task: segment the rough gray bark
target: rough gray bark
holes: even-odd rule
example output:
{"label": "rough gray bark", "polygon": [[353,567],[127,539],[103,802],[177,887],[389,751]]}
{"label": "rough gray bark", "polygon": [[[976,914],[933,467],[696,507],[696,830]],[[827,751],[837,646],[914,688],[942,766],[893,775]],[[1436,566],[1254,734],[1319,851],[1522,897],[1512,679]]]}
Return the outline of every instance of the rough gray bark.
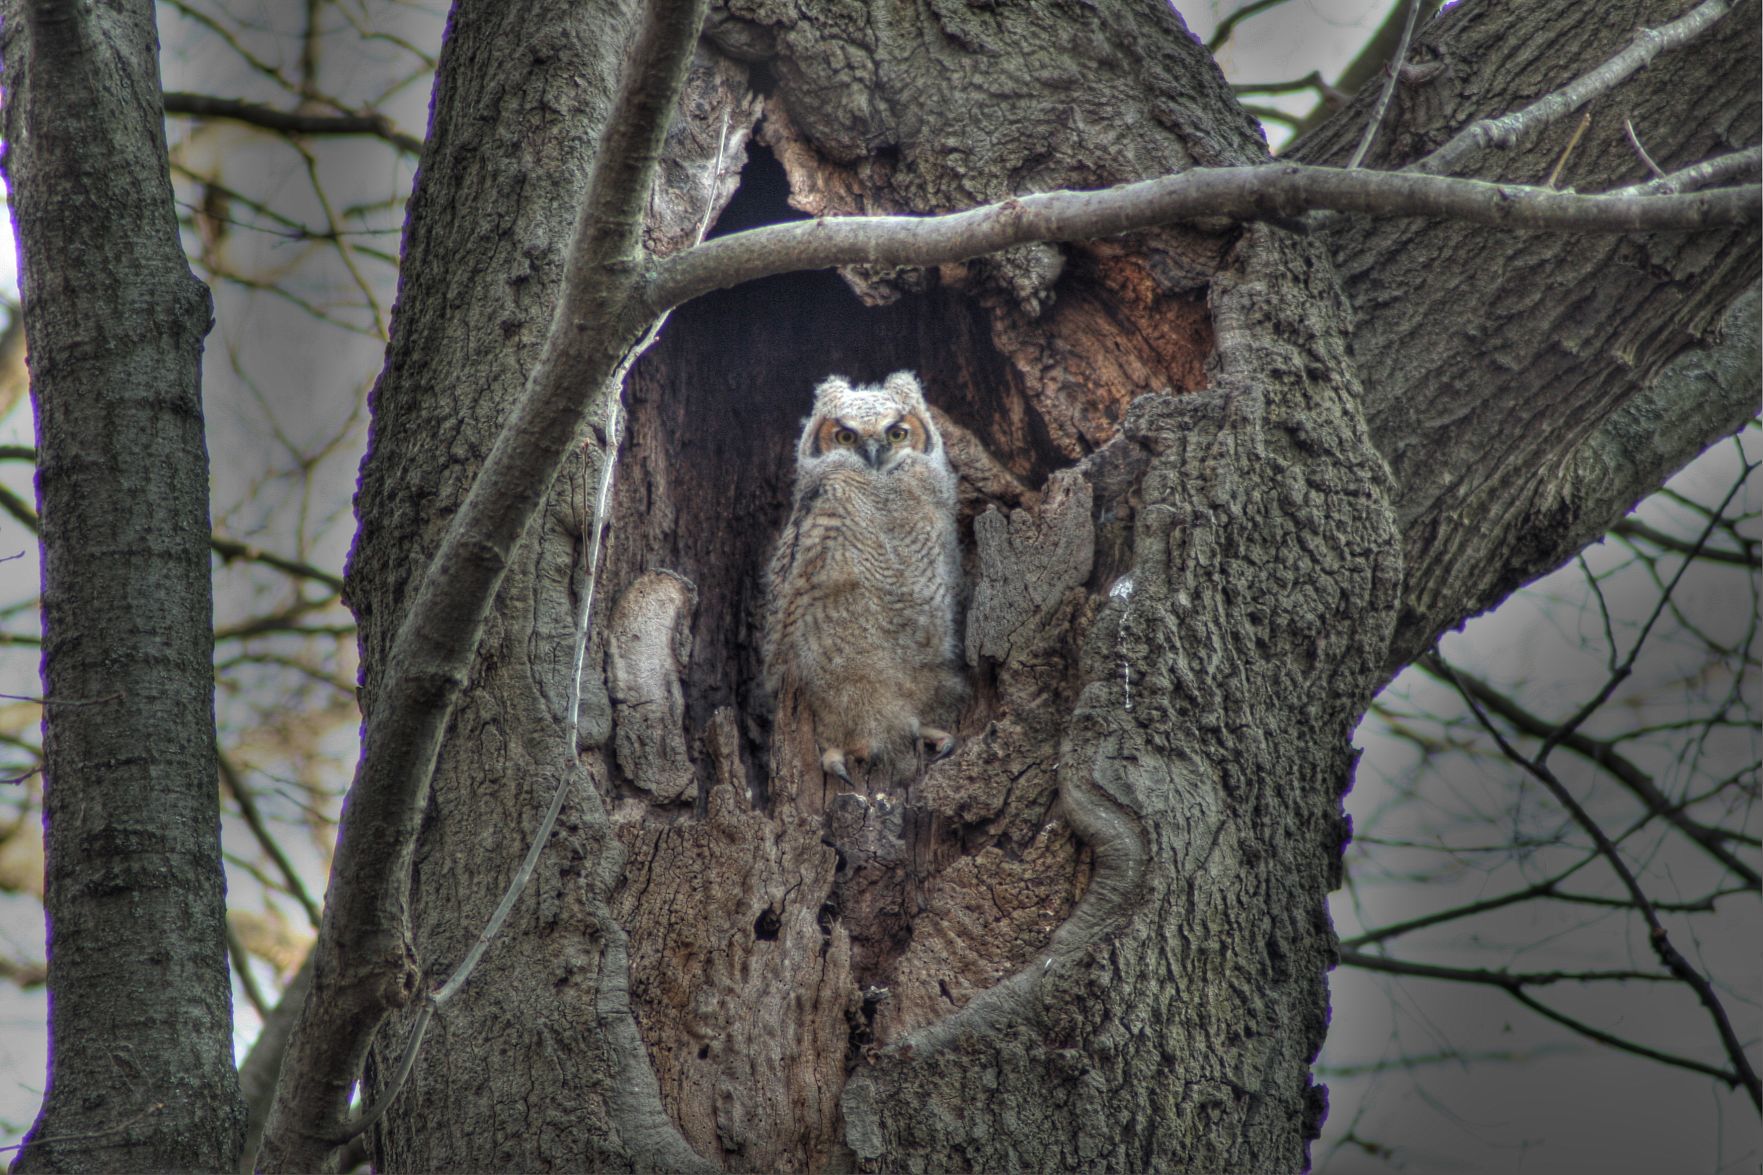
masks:
{"label": "rough gray bark", "polygon": [[[1373,436],[1396,476],[1407,574],[1402,617],[1388,667],[1392,673],[1423,651],[1440,632],[1497,603],[1518,586],[1556,567],[1603,531],[1670,473],[1756,412],[1755,389],[1740,382],[1706,386],[1696,402],[1630,404],[1675,358],[1721,346],[1726,309],[1759,278],[1757,226],[1705,232],[1598,237],[1505,233],[1432,220],[1339,219],[1329,233],[1330,247],[1357,317],[1353,340]],[[1488,0],[1454,7],[1419,35],[1409,57],[1424,75],[1402,86],[1365,166],[1394,170],[1424,156],[1472,120],[1518,109],[1580,74],[1625,48],[1635,32],[1682,16],[1683,5],[1665,0],[1634,0],[1602,6],[1595,21],[1573,0]],[[1650,174],[1625,137],[1627,119],[1666,171],[1758,143],[1760,6],[1742,0],[1695,43],[1668,53],[1586,108],[1591,122],[1562,169],[1559,185],[1590,192],[1645,181]],[[1456,175],[1539,184],[1549,177],[1581,120],[1577,112],[1513,151],[1482,150],[1463,160]],[[1341,163],[1352,152],[1377,87],[1289,153],[1301,161]],[[1648,475],[1606,477],[1613,465]],[[1674,425],[1662,433],[1657,422],[1668,411]]]}
{"label": "rough gray bark", "polygon": [[182,255],[167,165],[152,4],[144,1],[100,6],[15,2],[4,5],[5,164],[21,264],[21,292],[37,430],[42,562],[45,820],[51,1054],[47,1097],[17,1160],[17,1170],[224,1170],[236,1161],[246,1119],[233,1066],[214,739],[207,471],[199,375],[211,303]]}
{"label": "rough gray bark", "polygon": [[[503,583],[464,697],[451,714],[453,731],[427,791],[431,833],[410,864],[409,942],[372,942],[370,950],[403,949],[412,966],[387,953],[363,970],[326,910],[307,1021],[296,1032],[283,1078],[344,1089],[352,1066],[321,1056],[334,1030],[347,1048],[363,1047],[384,1014],[414,993],[382,992],[347,1023],[323,1023],[325,986],[379,981],[433,987],[464,954],[513,872],[547,798],[574,767],[570,703],[582,535],[590,529],[592,472],[579,461],[551,488],[542,476],[512,488],[508,515],[554,491],[519,547],[505,553],[473,533],[442,548],[442,529],[474,475],[506,458],[490,445],[529,383],[558,409],[521,430],[556,451],[575,443],[581,407],[552,395],[545,368],[568,371],[583,347],[601,353],[629,348],[614,324],[592,322],[600,296],[617,306],[619,272],[572,274],[569,289],[584,301],[566,314],[556,311],[563,279],[606,237],[612,270],[630,271],[621,251],[641,230],[641,203],[625,208],[606,178],[629,170],[644,144],[617,149],[630,124],[608,125],[630,13],[621,7],[463,5],[455,11],[421,177],[413,200],[394,345],[375,395],[375,431],[362,479],[363,532],[351,561],[348,592],[362,622],[367,753],[344,822],[337,872],[362,882],[371,849],[350,849],[351,820],[417,823],[425,791],[415,792],[416,809],[375,804],[375,720],[401,716],[400,691],[423,687],[423,658],[402,655],[438,584],[417,579],[429,564]],[[442,1020],[399,1109],[375,1129],[381,1164],[482,1169],[691,1164],[695,1161],[663,1114],[623,997],[625,942],[604,901],[619,862],[598,803],[581,794],[564,810],[555,844],[506,933],[550,938],[565,949],[545,966],[496,951]],[[308,1170],[333,1123],[309,1124],[299,1093],[279,1095],[266,1140],[268,1165]],[[385,899],[361,914],[368,928],[402,928],[407,840],[364,825],[363,846],[380,839],[391,853]],[[487,1058],[513,1056],[569,1063],[554,1072],[515,1070]],[[603,162],[594,190],[620,205],[600,208],[582,195],[593,165]],[[436,892],[427,857],[438,848],[448,867]],[[388,1067],[371,1061],[364,1086],[371,1099]],[[610,361],[580,392],[587,403],[613,370]],[[488,267],[465,272],[451,265],[462,249]],[[494,343],[459,325],[465,320],[490,330]],[[669,86],[673,68],[649,64]],[[535,1106],[533,1081],[552,1096]],[[403,763],[427,769],[429,753]],[[443,684],[456,691],[464,665]]]}
{"label": "rough gray bark", "polygon": [[[827,275],[779,278],[682,307],[634,372],[587,670],[582,760],[595,789],[574,794],[537,880],[461,1001],[432,1032],[411,1087],[374,1134],[379,1165],[430,1169],[682,1165],[696,1154],[728,1169],[1299,1168],[1325,1103],[1307,1068],[1322,1040],[1333,942],[1323,901],[1338,872],[1349,732],[1386,667],[1404,581],[1393,483],[1362,418],[1346,311],[1318,245],[1221,221],[917,271],[850,273],[861,303]],[[1164,6],[831,6],[752,2],[715,17],[650,209],[652,246],[691,241],[754,129],[782,168],[750,167],[723,227],[779,218],[783,192],[808,212],[939,211],[1044,188],[1093,186],[1262,157],[1260,142],[1212,67]],[[370,713],[402,607],[538,353],[614,58],[590,21],[559,11],[464,4],[456,10],[407,242],[404,285],[364,475],[350,596],[361,617]],[[972,701],[958,754],[893,796],[842,795],[815,771],[812,732],[788,696],[769,708],[756,687],[757,574],[787,502],[790,442],[815,380],[831,371],[871,378],[914,367],[949,421],[970,530]],[[438,766],[410,883],[415,955],[436,980],[461,956],[509,877],[568,752],[575,610],[606,422],[513,562]],[[364,1088],[372,1101],[401,1043],[395,1028],[377,1045]],[[1492,379],[1464,394],[1514,405],[1536,398]],[[1412,295],[1436,316],[1462,297],[1446,282]],[[1552,426],[1535,447],[1562,457],[1583,437]],[[1462,600],[1443,597],[1425,624],[1455,623]],[[1457,448],[1454,469],[1471,477],[1483,454]],[[1514,267],[1515,292],[1550,275]]]}

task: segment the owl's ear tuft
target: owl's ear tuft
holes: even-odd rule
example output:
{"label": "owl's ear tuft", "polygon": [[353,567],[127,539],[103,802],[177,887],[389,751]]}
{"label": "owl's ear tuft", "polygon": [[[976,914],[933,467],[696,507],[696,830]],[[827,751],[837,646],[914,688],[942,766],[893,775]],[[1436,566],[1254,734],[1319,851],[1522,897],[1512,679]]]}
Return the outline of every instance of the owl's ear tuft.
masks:
{"label": "owl's ear tuft", "polygon": [[888,376],[882,385],[885,391],[904,400],[921,405],[924,403],[923,389],[915,374],[910,371],[898,371]]}
{"label": "owl's ear tuft", "polygon": [[815,400],[817,404],[821,401],[831,396],[837,396],[849,394],[853,389],[851,384],[846,377],[839,375],[829,375],[818,384],[815,390]]}

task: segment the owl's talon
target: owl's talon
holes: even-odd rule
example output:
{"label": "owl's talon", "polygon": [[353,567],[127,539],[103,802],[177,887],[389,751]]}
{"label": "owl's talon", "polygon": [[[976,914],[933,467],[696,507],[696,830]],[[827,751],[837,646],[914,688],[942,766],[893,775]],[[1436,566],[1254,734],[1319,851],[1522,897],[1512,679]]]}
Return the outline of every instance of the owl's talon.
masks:
{"label": "owl's talon", "polygon": [[844,752],[837,748],[827,750],[822,756],[821,763],[823,771],[839,778],[849,785],[855,786],[845,765],[845,760]]}
{"label": "owl's talon", "polygon": [[920,737],[927,754],[927,762],[936,762],[948,757],[954,752],[958,745],[958,739],[950,733],[936,728],[925,727],[920,729]]}

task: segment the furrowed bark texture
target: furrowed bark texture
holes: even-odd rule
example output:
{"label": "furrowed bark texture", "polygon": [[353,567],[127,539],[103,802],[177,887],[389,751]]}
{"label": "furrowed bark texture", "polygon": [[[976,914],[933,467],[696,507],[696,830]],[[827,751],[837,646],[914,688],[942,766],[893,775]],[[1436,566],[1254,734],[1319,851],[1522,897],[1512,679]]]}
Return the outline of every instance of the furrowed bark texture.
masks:
{"label": "furrowed bark texture", "polygon": [[17,1160],[17,1170],[224,1170],[236,1161],[246,1121],[233,1064],[215,761],[207,473],[200,390],[201,343],[211,323],[208,291],[192,276],[180,247],[166,157],[152,4],[142,2],[97,6],[9,3],[4,6],[5,165],[21,262],[21,291],[37,429],[42,561],[45,823],[51,1050],[48,1095]]}
{"label": "furrowed bark texture", "polygon": [[[375,1164],[421,1169],[681,1168],[694,1161],[662,1111],[625,999],[625,941],[604,900],[622,858],[597,797],[579,786],[570,703],[583,550],[603,448],[591,442],[554,488],[541,517],[512,559],[437,765],[422,831],[410,865],[411,954],[425,987],[436,986],[463,957],[508,884],[561,777],[578,780],[548,851],[493,950],[430,1031],[411,1084],[373,1134]],[[361,530],[348,572],[349,598],[362,624],[365,711],[371,716],[397,627],[442,533],[528,379],[551,324],[570,240],[625,51],[632,5],[456,5],[435,92],[431,131],[407,226],[404,274],[386,370],[375,392],[373,432],[359,499]],[[363,1096],[380,1097],[401,1053],[407,1018],[384,1027],[368,1064]],[[668,205],[657,223],[683,222],[682,238],[706,217],[707,186]],[[701,177],[718,148],[676,141],[673,154]],[[725,87],[707,66],[689,88],[696,102],[715,102]]]}
{"label": "furrowed bark texture", "polygon": [[[1707,232],[1597,237],[1503,232],[1435,221],[1341,219],[1329,234],[1331,251],[1357,316],[1353,345],[1373,436],[1396,476],[1407,571],[1402,617],[1388,667],[1394,673],[1439,635],[1571,557],[1691,457],[1756,414],[1756,383],[1700,384],[1690,395],[1634,397],[1674,361],[1719,368],[1729,306],[1759,278],[1759,237],[1756,225]],[[1645,181],[1651,175],[1626,138],[1625,119],[1666,172],[1758,143],[1760,129],[1759,4],[1742,0],[1707,32],[1513,150],[1483,150],[1454,170],[1461,176],[1516,182],[1545,183],[1587,112],[1591,122],[1561,170],[1558,186],[1591,192]],[[1455,7],[1417,35],[1409,62],[1438,71],[1403,85],[1364,166],[1397,169],[1429,153],[1470,122],[1520,109],[1625,49],[1637,31],[1681,17],[1683,4],[1637,0],[1601,6],[1595,21],[1573,0],[1487,0]],[[1290,153],[1301,161],[1343,163],[1357,142],[1377,86]]]}

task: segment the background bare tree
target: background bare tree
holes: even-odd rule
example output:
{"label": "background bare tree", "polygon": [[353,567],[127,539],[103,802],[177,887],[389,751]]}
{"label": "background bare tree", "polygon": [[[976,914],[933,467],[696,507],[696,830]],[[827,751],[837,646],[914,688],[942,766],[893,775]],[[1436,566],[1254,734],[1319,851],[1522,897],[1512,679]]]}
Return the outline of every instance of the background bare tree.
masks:
{"label": "background bare tree", "polygon": [[[1637,1169],[1693,1164],[1723,1171],[1755,1162],[1756,1123],[1739,1110],[1722,1121],[1708,1097],[1728,1073],[1694,992],[1658,965],[1647,939],[1655,920],[1694,959],[1749,1042],[1758,1019],[1749,926],[1756,918],[1758,731],[1756,620],[1758,430],[1754,424],[1739,439],[1709,453],[1581,558],[1451,639],[1383,691],[1358,738],[1368,748],[1353,802],[1357,832],[1335,908],[1346,967],[1334,980],[1337,1016],[1357,1019],[1358,1031],[1334,1035],[1320,1065],[1336,1096],[1330,1169],[1366,1152],[1424,1171],[1546,1139],[1552,1168]],[[1611,1049],[1643,1060],[1647,1095],[1658,1114],[1703,1120],[1695,1138],[1598,1131],[1619,1078]],[[1598,835],[1613,845],[1637,884],[1630,890],[1599,851]]]}
{"label": "background bare tree", "polygon": [[[255,600],[241,603],[234,622],[222,615],[220,661],[224,694],[221,705],[229,726],[244,732],[234,748],[231,767],[223,756],[221,779],[238,810],[242,834],[235,842],[235,889],[240,876],[257,873],[267,892],[284,891],[285,899],[270,898],[260,925],[250,927],[249,920],[234,918],[239,950],[244,957],[246,930],[271,932],[256,939],[277,970],[271,972],[262,962],[241,971],[260,980],[270,989],[254,995],[267,1007],[274,999],[274,986],[288,976],[299,949],[299,934],[286,931],[314,913],[310,869],[323,863],[319,852],[296,843],[290,851],[285,832],[278,834],[278,822],[296,824],[310,811],[318,818],[311,845],[328,846],[327,814],[334,813],[339,764],[351,754],[347,739],[337,737],[338,722],[349,718],[348,679],[352,676],[346,618],[336,612],[336,499],[322,493],[326,470],[351,466],[359,444],[358,396],[339,397],[332,406],[341,409],[321,421],[304,415],[308,408],[277,397],[262,377],[252,375],[253,362],[271,371],[278,363],[245,317],[225,349],[229,360],[240,369],[240,384],[248,391],[239,411],[243,431],[269,431],[282,450],[278,464],[255,469],[235,497],[238,507],[216,512],[224,536],[214,550],[227,564],[228,574],[262,585]],[[627,499],[615,507],[615,535],[628,534],[634,537],[624,545],[615,537],[608,552],[608,589],[600,603],[610,610],[616,592],[638,581],[638,573],[654,563],[658,543],[663,551],[660,566],[696,566],[749,562],[761,541],[758,534],[718,540],[694,528],[687,505],[703,489],[705,502],[728,500],[727,483],[716,480],[741,467],[763,469],[769,504],[759,511],[775,510],[781,470],[764,462],[775,462],[788,445],[772,445],[770,454],[758,452],[788,430],[801,408],[792,394],[824,371],[813,366],[843,355],[843,362],[860,366],[901,361],[935,372],[937,361],[954,364],[942,373],[945,387],[998,387],[996,371],[989,375],[970,367],[998,345],[998,322],[1009,319],[1012,298],[1019,307],[1044,295],[1050,279],[1045,267],[1060,255],[1026,249],[993,272],[981,264],[971,274],[945,268],[940,277],[946,287],[959,288],[965,283],[985,298],[1003,297],[1003,309],[993,306],[992,338],[988,341],[984,315],[963,317],[961,295],[914,292],[910,281],[904,285],[872,278],[864,288],[875,298],[895,298],[904,290],[903,302],[885,311],[840,310],[829,320],[802,307],[804,300],[825,302],[834,286],[771,287],[763,295],[748,295],[744,301],[780,322],[755,322],[730,316],[741,300],[739,294],[698,312],[683,310],[658,350],[633,377],[630,460],[646,473],[623,478],[619,492],[628,493],[630,486],[670,486],[660,500],[671,504],[658,516],[638,517],[653,507]],[[172,94],[167,108],[203,116],[203,128],[174,146],[174,172],[186,182],[187,242],[206,275],[258,298],[288,299],[302,305],[315,321],[371,336],[385,331],[381,268],[388,259],[382,229],[371,219],[379,208],[390,208],[381,215],[396,219],[395,195],[344,191],[362,170],[356,153],[325,174],[328,139],[267,139],[261,147],[240,128],[317,136],[340,130],[372,136],[365,141],[390,162],[412,139],[374,111],[383,104],[374,92],[357,99],[328,95],[323,78],[325,14],[359,22],[363,15],[316,4],[308,9],[306,35],[287,39],[288,30],[249,30],[224,21],[224,13],[188,9],[189,19],[223,43],[244,63],[244,74],[286,89],[288,100],[273,99],[274,115],[265,107],[213,101],[207,95]],[[664,926],[662,954],[643,955],[640,902],[634,893],[614,891],[613,911],[626,926],[637,926],[637,964],[633,980],[650,1059],[662,1075],[664,1100],[694,1143],[729,1149],[732,1139],[737,1161],[755,1161],[775,1152],[754,1149],[768,1128],[760,1120],[769,1112],[762,1096],[747,1107],[717,1108],[718,1086],[693,1076],[688,1047],[670,1041],[669,1029],[657,1023],[670,1001],[695,999],[690,972],[700,949],[672,938]],[[724,781],[752,773],[755,747],[763,748],[763,728],[744,725],[738,717],[753,701],[734,683],[751,676],[751,665],[741,666],[736,633],[752,622],[740,594],[751,585],[739,575],[696,576],[698,595],[697,650],[687,663],[687,730],[703,742],[693,742],[689,752],[699,759],[698,773],[706,762],[716,764],[714,775]],[[886,857],[894,841],[885,829],[877,834],[837,825],[851,813],[831,812],[835,835],[871,838],[881,857],[866,872],[860,867],[837,879],[840,899],[846,905],[833,916],[843,919],[858,970],[890,968],[909,978],[920,964],[910,957],[913,940],[921,953],[931,948],[970,947],[984,937],[968,933],[961,919],[938,910],[925,919],[900,906],[894,891],[903,873]],[[948,781],[950,801],[961,806],[955,813],[936,807],[941,801],[932,799],[929,809],[906,809],[914,820],[936,812],[928,826],[901,833],[924,859],[905,874],[934,899],[940,880],[945,895],[957,892],[953,877],[937,877],[961,866],[963,856],[992,864],[1001,855],[986,855],[987,844],[1000,849],[1002,860],[1030,845],[1026,860],[1029,873],[1057,873],[1061,866],[1060,836],[1023,841],[1040,823],[1011,829],[1004,813],[989,818],[991,830],[979,836],[972,829],[989,821],[974,821],[973,794],[982,794],[970,772],[959,783]],[[742,87],[750,83],[730,79],[729,66],[697,77],[688,108],[697,138],[670,145],[670,158],[686,164],[665,190],[682,196],[680,209],[659,214],[661,224],[673,218],[688,236],[703,226],[692,184],[702,185],[702,173],[721,161],[725,199],[746,149],[747,127],[761,108],[750,95],[742,106]],[[1060,438],[1023,433],[1022,426],[987,414],[998,412],[981,398],[948,407],[977,437],[966,469],[971,488],[970,510],[977,512],[987,501],[1034,510],[1037,475],[1063,451]],[[1093,272],[1081,268],[1056,287],[1053,314],[1069,316],[1061,329],[1081,337],[1085,330],[1095,331],[1096,315],[1119,312],[1118,301],[1130,291],[1107,282],[1109,267],[1120,259],[1104,250],[1099,259],[1081,263],[1098,267]],[[780,153],[786,174],[797,183],[799,199],[827,201],[824,207],[838,210],[840,197],[817,188],[819,195],[801,191],[802,175],[821,175],[820,166],[800,152],[825,149],[825,127],[790,128],[788,113],[793,109],[780,101],[765,107],[772,152]],[[1012,954],[1029,948],[1044,935],[1062,907],[1031,884],[1010,900],[1021,902],[996,958],[977,960],[979,969],[962,981],[976,990],[995,976]],[[640,804],[656,803],[663,793],[650,789],[627,791],[631,780],[677,777],[682,766],[690,779],[691,764],[667,759],[647,764],[615,758],[599,769],[608,794],[622,796],[627,817],[641,812]],[[757,911],[747,908],[751,891],[730,891],[727,907],[705,919],[715,930],[717,917],[741,925],[752,944],[788,940],[787,904],[767,902]],[[1611,139],[1594,134],[1571,152],[1562,152],[1572,126],[1562,126],[1553,146],[1537,148],[1550,164],[1579,162],[1595,145],[1603,152],[1598,158],[1619,175],[1634,173],[1637,162],[1625,135],[1618,153],[1610,149]],[[759,220],[785,215],[776,196],[762,193],[768,175],[780,183],[782,175],[749,165],[736,204],[724,215],[721,227],[738,226],[740,216]],[[797,1075],[779,1082],[778,1089],[801,1088],[801,1082],[842,1081],[842,1058],[850,1035],[840,1016],[828,1016],[820,1066],[806,1065]],[[865,1003],[858,1012],[879,1045],[922,1013],[910,1008],[911,987],[897,982],[889,1000]],[[1046,415],[1053,398],[1021,418],[1032,421],[1038,412],[1051,423],[1046,427],[1067,429],[1080,445],[1103,441],[1112,427],[1107,405]],[[758,25],[733,19],[722,26],[719,48],[743,59],[790,61],[742,41]],[[678,853],[682,844],[642,833],[640,815],[620,827],[638,862],[653,861],[656,854]],[[564,534],[582,531],[583,501],[590,498],[595,479],[590,469],[575,473],[569,503],[559,507]],[[267,190],[252,191],[252,184],[267,175],[275,177],[277,165],[251,163],[253,151],[262,151],[282,158],[282,175],[304,178],[311,194],[305,201],[289,202],[287,185],[265,184]],[[684,439],[692,418],[729,422],[718,442],[738,447],[706,458],[702,442]],[[704,401],[692,401],[679,384],[693,384],[714,401],[717,397],[745,397],[747,415],[736,425],[732,417],[714,415]],[[945,333],[937,335],[939,346],[947,352],[947,330],[955,323],[962,342],[941,360],[903,340],[935,323]],[[597,722],[609,735],[617,699],[595,691],[592,679],[585,699],[590,741]],[[899,180],[859,174],[853,181],[835,172],[824,173],[861,189],[882,192],[880,208],[886,199],[913,199],[910,190],[898,191]],[[545,800],[535,801],[524,786],[501,798],[522,814],[505,819],[508,827],[529,827]],[[498,837],[484,861],[504,877],[518,863],[521,848]],[[1105,371],[1095,380],[1100,386],[1129,386],[1155,367],[1146,355],[1129,372]],[[424,70],[423,54],[399,48],[400,35],[392,33],[370,43],[388,46],[389,57],[408,60],[411,77]],[[1711,821],[1717,840],[1740,836],[1748,809],[1728,809],[1722,819]],[[521,304],[530,307],[528,334],[537,337],[546,323],[544,300],[531,290],[520,291]],[[1008,364],[1040,351],[1029,335],[1007,336],[1003,345]],[[301,491],[302,509],[272,515],[266,506],[285,496],[284,485],[319,486]],[[398,1146],[396,1132],[420,1129],[422,1111],[400,1109],[401,1122],[387,1122],[392,1134],[381,1145]],[[1418,121],[1429,114],[1398,101],[1385,134],[1421,134],[1402,130],[1404,116]],[[955,854],[937,847],[937,825],[962,827],[965,842]],[[800,988],[799,977],[787,973],[764,979],[779,999]],[[1156,305],[1151,319],[1166,324],[1185,322],[1179,301]],[[1687,142],[1668,158],[1667,166],[1692,161],[1714,148]],[[1449,585],[1461,599],[1504,590],[1500,583]],[[1154,342],[1153,356],[1164,363],[1180,351],[1179,334]],[[750,819],[708,823],[725,836],[742,828],[741,836],[760,832]],[[1564,256],[1552,242],[1530,264],[1541,272]],[[748,381],[757,380],[774,386],[776,399],[754,402]],[[1436,317],[1438,302],[1418,295],[1410,296],[1413,310]],[[788,868],[803,868],[812,888],[820,868],[807,855]],[[1378,1135],[1351,1123],[1351,1138],[1381,1146]],[[536,169],[552,165],[541,152],[520,176],[530,185]],[[1754,277],[1754,245],[1732,254],[1742,269],[1748,263]],[[1669,467],[1655,462],[1627,476],[1656,478]],[[742,351],[731,339],[747,332],[765,345]],[[1155,684],[1139,683],[1138,705],[1153,705]],[[578,909],[544,915],[569,924],[584,917]],[[1754,141],[1728,127],[1719,132],[1734,146]],[[598,631],[616,631],[616,619],[603,611],[596,626]],[[350,376],[330,382],[360,392],[363,377]],[[466,940],[476,933],[476,925],[458,924],[450,931]],[[732,1061],[719,1055],[716,1064],[700,1072],[728,1072]],[[483,886],[489,902],[495,901],[501,885],[487,880]],[[730,381],[732,353],[745,354],[742,364],[734,365],[741,378]],[[283,555],[264,558],[260,548],[266,538]],[[1389,376],[1391,386],[1416,378],[1411,372]],[[1472,381],[1465,375],[1451,393],[1462,396]],[[445,861],[454,850],[432,847],[427,852]],[[554,885],[547,892],[542,870],[540,891],[564,895],[570,891]],[[448,1028],[447,1037],[430,1049],[449,1048],[455,1028]],[[987,448],[1004,462],[981,465]],[[1549,542],[1525,558],[1545,560]],[[674,819],[664,801],[655,810],[666,820]],[[573,183],[566,167],[557,181],[564,188]],[[301,348],[297,362],[308,362],[314,348]],[[814,818],[804,821],[803,827],[818,840]],[[223,310],[219,331],[229,331],[229,316]],[[1669,453],[1680,453],[1688,442],[1677,439]],[[410,1097],[423,1097],[421,1076]],[[1363,323],[1365,297],[1355,292]],[[652,894],[653,900],[668,901],[665,889]],[[687,659],[683,648],[676,646],[669,655]],[[530,926],[530,915],[517,915],[516,923]],[[799,354],[802,341],[819,353]],[[1594,515],[1606,498],[1593,495]],[[1548,63],[1557,72],[1549,80],[1558,83],[1560,62]],[[493,966],[485,982],[500,983]],[[1744,403],[1744,396],[1727,394],[1726,401]],[[822,1102],[819,1112],[831,1115],[831,1102]],[[1738,854],[1746,847],[1741,838],[1730,851]],[[1501,516],[1515,508],[1510,503],[1492,515]],[[1368,268],[1366,281],[1377,281],[1377,271]],[[560,635],[557,649],[567,649],[569,640]],[[254,404],[249,394],[254,381],[259,387]],[[707,893],[700,888],[691,900],[703,901]],[[956,1001],[966,999],[967,991],[957,987]],[[239,542],[228,531],[245,535],[251,541]],[[1558,755],[1575,752],[1564,741]],[[247,1000],[254,998],[248,983],[242,992]],[[519,968],[518,955],[503,966]],[[221,347],[211,343],[211,356],[218,357]],[[1124,531],[1115,531],[1111,541],[1121,542]],[[1376,250],[1374,242],[1350,247]],[[1184,254],[1179,261],[1165,263],[1195,264]],[[590,903],[587,921],[607,914],[594,914]],[[821,989],[836,997],[836,984]],[[227,642],[235,642],[236,653],[228,655]],[[440,943],[426,930],[421,939]],[[1080,874],[1091,866],[1077,859]],[[683,954],[685,975],[676,975]],[[1618,161],[1626,161],[1630,171],[1623,173]],[[510,359],[519,353],[519,346],[510,347]],[[776,348],[777,354],[764,355],[765,347]],[[928,879],[912,871],[929,869]],[[905,937],[907,956],[898,953]],[[263,249],[265,241],[275,241],[275,248]],[[1589,61],[1594,50],[1581,46]],[[1681,460],[1661,452],[1661,460]],[[450,462],[458,459],[457,452],[445,455]],[[300,880],[301,869],[308,870],[308,880]],[[1425,633],[1415,633],[1410,640],[1424,639]],[[1010,466],[1012,452],[1020,468]],[[242,520],[238,526],[227,526],[232,519]],[[840,842],[849,855],[851,843]]]}

